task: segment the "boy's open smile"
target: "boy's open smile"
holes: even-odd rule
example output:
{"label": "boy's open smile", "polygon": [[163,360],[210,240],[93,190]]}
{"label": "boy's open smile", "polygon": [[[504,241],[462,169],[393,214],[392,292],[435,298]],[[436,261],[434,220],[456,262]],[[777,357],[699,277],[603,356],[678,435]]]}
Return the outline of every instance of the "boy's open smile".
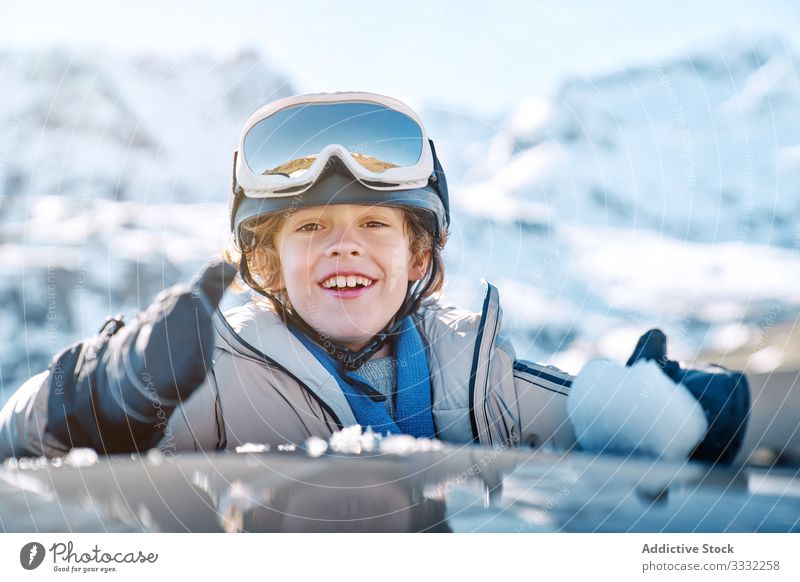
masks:
{"label": "boy's open smile", "polygon": [[349,271],[338,271],[325,276],[319,284],[324,289],[334,297],[344,299],[359,297],[375,286],[378,282],[376,278],[370,277],[359,272]]}
{"label": "boy's open smile", "polygon": [[410,283],[422,277],[425,269],[414,265],[403,211],[395,207],[349,204],[300,208],[288,217],[276,241],[281,263],[281,280],[292,306],[303,319],[322,334],[351,349],[357,350],[364,346],[392,320],[405,299]]}

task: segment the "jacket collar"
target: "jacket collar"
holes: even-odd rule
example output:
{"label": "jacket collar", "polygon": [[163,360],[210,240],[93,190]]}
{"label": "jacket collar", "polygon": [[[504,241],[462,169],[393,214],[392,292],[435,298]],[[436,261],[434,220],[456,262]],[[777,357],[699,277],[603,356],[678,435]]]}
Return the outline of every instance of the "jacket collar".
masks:
{"label": "jacket collar", "polygon": [[343,426],[356,424],[356,420],[350,407],[336,380],[311,353],[290,331],[274,311],[257,304],[250,303],[244,306],[226,312],[224,316],[218,313],[218,323],[217,328],[224,342],[220,347],[229,350],[237,344],[250,352],[249,356],[268,361],[279,366],[312,391],[334,412]]}
{"label": "jacket collar", "polygon": [[[443,304],[431,299],[424,301],[414,316],[427,349],[434,397],[433,406],[435,417],[438,409],[473,408],[476,400],[482,398],[482,390],[475,391],[475,379],[485,375],[501,318],[497,289],[486,281],[482,313],[477,313]],[[337,381],[314,356],[289,330],[274,310],[264,305],[251,303],[215,315],[215,323],[219,336],[217,347],[278,366],[295,378],[331,409],[343,426],[357,424],[356,419]],[[473,437],[483,432],[480,426],[473,426]],[[480,333],[483,329],[495,330],[492,334]],[[470,388],[469,393],[462,388],[467,384]]]}

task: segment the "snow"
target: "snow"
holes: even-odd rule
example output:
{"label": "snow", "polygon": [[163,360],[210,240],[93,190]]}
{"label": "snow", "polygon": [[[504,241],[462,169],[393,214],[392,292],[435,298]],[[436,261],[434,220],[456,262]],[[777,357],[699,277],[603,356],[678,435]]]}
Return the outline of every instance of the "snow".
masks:
{"label": "snow", "polygon": [[306,440],[305,447],[308,455],[313,458],[323,455],[328,449],[328,441],[316,436],[312,436]]}
{"label": "snow", "polygon": [[442,442],[436,439],[431,439],[404,434],[398,435],[383,435],[373,432],[370,427],[365,428],[356,424],[344,428],[333,433],[328,441],[317,437],[310,437],[306,442],[306,448],[309,456],[317,457],[328,451],[343,454],[357,455],[378,451],[383,454],[404,455],[441,450],[444,446]]}
{"label": "snow", "polygon": [[516,137],[520,137],[540,131],[550,119],[554,112],[554,106],[552,102],[543,96],[534,96],[523,101],[517,108],[508,122],[509,133]]}
{"label": "snow", "polygon": [[376,441],[380,438],[378,434],[373,433],[369,427],[364,431],[360,425],[352,425],[344,428],[340,431],[335,432],[329,439],[330,449],[334,452],[349,454],[360,454],[363,452],[370,452],[376,449]]}
{"label": "snow", "polygon": [[32,469],[45,468],[52,464],[53,467],[59,467],[63,465],[79,468],[84,468],[92,466],[98,462],[99,457],[96,451],[90,448],[72,448],[67,454],[61,458],[56,457],[51,459],[43,456],[37,457],[8,458],[3,462],[3,467],[7,469]]}
{"label": "snow", "polygon": [[162,451],[157,448],[154,448],[147,451],[146,456],[147,459],[150,464],[155,466],[159,466],[163,464],[166,458]]}
{"label": "snow", "polygon": [[633,454],[676,460],[685,459],[704,436],[708,425],[700,405],[686,388],[671,381],[654,362],[640,360],[629,368],[609,360],[593,360],[586,365],[574,380],[567,402],[568,414],[581,447],[587,451]]}
{"label": "snow", "polygon": [[406,455],[417,453],[435,451],[441,450],[444,446],[442,442],[437,439],[430,439],[422,437],[414,437],[410,435],[391,435],[380,440],[380,451],[385,454]]}
{"label": "snow", "polygon": [[757,351],[748,359],[747,369],[752,373],[767,373],[777,368],[780,364],[784,356],[784,351],[783,347],[777,346],[768,346]]}
{"label": "snow", "polygon": [[735,323],[727,324],[718,328],[709,339],[709,345],[714,351],[721,352],[730,352],[747,345],[754,341],[755,337],[749,328]]}
{"label": "snow", "polygon": [[97,463],[98,459],[98,454],[94,449],[88,448],[72,448],[64,458],[64,464],[67,465],[78,468],[82,468],[89,467]]}
{"label": "snow", "polygon": [[[655,325],[664,328],[678,357],[692,357],[720,342],[715,331],[736,324],[746,328],[736,336],[753,335],[775,305],[781,306],[781,319],[792,321],[800,309],[800,296],[794,283],[800,274],[799,198],[800,87],[795,80],[800,61],[778,39],[766,38],[756,42],[744,39],[597,77],[565,80],[555,92],[530,98],[513,111],[488,148],[487,172],[453,191],[454,232],[448,245],[448,297],[452,302],[480,308],[479,279],[484,277],[498,286],[518,355],[532,360],[556,363],[574,373],[593,356],[627,357],[635,344],[619,343]],[[629,327],[635,331],[624,338],[615,331]]]}
{"label": "snow", "polygon": [[260,444],[252,443],[248,442],[238,446],[235,449],[236,453],[261,453],[266,452],[270,450],[270,446],[267,444]]}

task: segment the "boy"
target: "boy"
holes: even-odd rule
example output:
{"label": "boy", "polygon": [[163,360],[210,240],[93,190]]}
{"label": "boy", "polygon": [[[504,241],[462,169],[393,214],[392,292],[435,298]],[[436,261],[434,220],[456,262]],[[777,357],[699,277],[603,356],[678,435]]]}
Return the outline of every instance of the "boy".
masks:
{"label": "boy", "polygon": [[0,455],[61,454],[73,446],[89,446],[108,453],[160,447],[161,451],[231,449],[246,443],[302,444],[311,436],[327,438],[335,431],[356,423],[379,432],[497,446],[551,446],[566,450],[577,442],[565,405],[573,377],[551,367],[519,361],[500,333],[501,313],[496,289],[488,284],[481,314],[441,305],[433,297],[444,281],[440,253],[446,241],[450,217],[446,179],[417,113],[395,99],[367,93],[337,93],[291,97],[262,107],[246,123],[234,161],[234,180],[230,206],[232,240],[224,256],[237,267],[241,279],[263,298],[222,315],[215,308],[231,276],[223,267],[210,268],[192,289],[171,289],[131,326],[113,322],[93,345],[76,345],[56,358],[50,372],[34,377],[18,391],[0,415],[5,437],[0,444]]}

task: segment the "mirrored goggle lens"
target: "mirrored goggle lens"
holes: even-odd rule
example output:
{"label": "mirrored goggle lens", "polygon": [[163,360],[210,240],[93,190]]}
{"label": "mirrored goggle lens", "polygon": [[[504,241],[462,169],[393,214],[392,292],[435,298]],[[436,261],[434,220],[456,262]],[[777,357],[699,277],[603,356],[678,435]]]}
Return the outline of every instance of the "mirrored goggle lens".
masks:
{"label": "mirrored goggle lens", "polygon": [[300,177],[314,162],[325,147],[334,144],[343,146],[357,163],[369,171],[379,173],[391,168],[414,166],[420,159],[423,147],[422,129],[413,119],[402,113],[378,104],[354,102],[350,103],[327,103],[298,105],[284,109],[255,124],[245,136],[243,150],[246,161],[253,173]]}

